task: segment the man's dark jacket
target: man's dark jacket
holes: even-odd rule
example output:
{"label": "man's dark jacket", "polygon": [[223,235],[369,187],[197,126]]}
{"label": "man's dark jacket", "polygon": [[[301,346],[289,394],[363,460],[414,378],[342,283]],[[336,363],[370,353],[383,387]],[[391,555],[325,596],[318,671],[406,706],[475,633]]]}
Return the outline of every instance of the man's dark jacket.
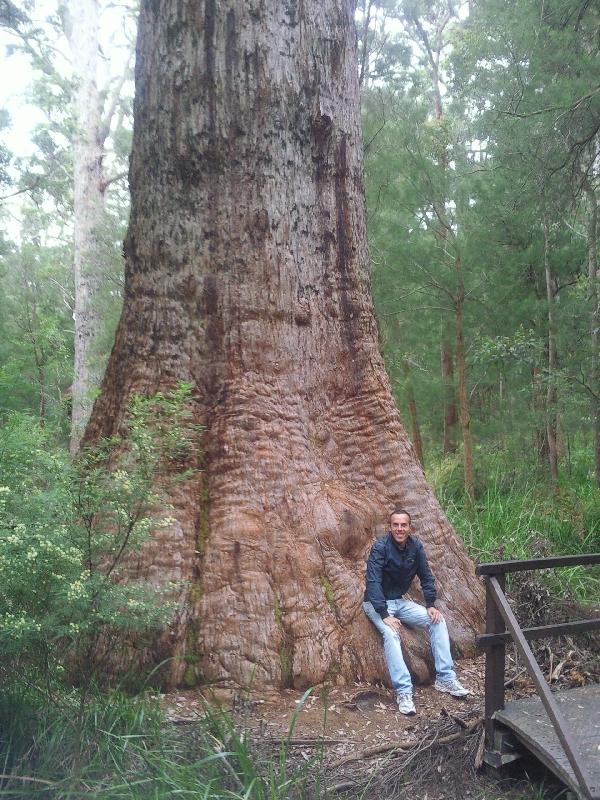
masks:
{"label": "man's dark jacket", "polygon": [[420,540],[412,535],[408,537],[404,548],[400,548],[389,533],[375,541],[371,549],[367,566],[364,600],[370,601],[382,618],[388,617],[386,601],[401,598],[409,589],[415,575],[419,577],[427,609],[435,604],[436,596],[435,582],[428,563],[424,548]]}

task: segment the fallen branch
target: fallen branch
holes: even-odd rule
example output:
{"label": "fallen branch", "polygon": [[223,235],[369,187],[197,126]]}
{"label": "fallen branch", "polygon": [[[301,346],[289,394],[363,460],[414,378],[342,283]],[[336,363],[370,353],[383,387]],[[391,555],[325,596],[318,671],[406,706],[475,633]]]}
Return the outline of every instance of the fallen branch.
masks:
{"label": "fallen branch", "polygon": [[0,773],[0,779],[17,780],[25,782],[32,782],[42,784],[48,786],[57,786],[56,782],[54,782],[34,777],[17,775],[11,774]]}
{"label": "fallen branch", "polygon": [[[345,764],[352,762],[370,758],[387,753],[392,753],[396,751],[407,751],[417,747],[422,746],[422,741],[412,740],[404,742],[397,742],[393,744],[383,745],[367,748],[357,753],[343,757],[329,766],[330,769],[334,769]],[[435,740],[435,745],[444,745],[449,744],[474,732],[483,721],[483,717],[478,717],[467,725],[463,730]]]}
{"label": "fallen branch", "polygon": [[336,793],[350,789],[356,788],[361,786],[365,782],[355,781],[345,781],[333,785],[330,787],[328,787],[328,791]]}
{"label": "fallen branch", "polygon": [[354,744],[359,743],[359,740],[346,738],[344,739],[324,738],[320,737],[302,738],[296,738],[288,739],[283,736],[262,736],[263,741],[268,741],[280,743],[282,742],[287,745],[298,746],[317,747],[321,745],[329,745],[353,743]]}
{"label": "fallen branch", "polygon": [[441,712],[442,716],[445,716],[464,729],[468,728],[469,723],[460,717],[443,707]]}

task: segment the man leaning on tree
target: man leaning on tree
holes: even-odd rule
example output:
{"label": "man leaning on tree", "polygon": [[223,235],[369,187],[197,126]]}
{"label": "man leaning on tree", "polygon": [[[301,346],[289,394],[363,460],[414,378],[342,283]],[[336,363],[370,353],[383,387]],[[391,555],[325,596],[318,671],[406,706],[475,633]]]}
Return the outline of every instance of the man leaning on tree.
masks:
{"label": "man leaning on tree", "polygon": [[[420,540],[411,534],[411,516],[405,509],[395,509],[390,516],[390,531],[384,536],[379,538],[372,546],[368,560],[363,608],[366,614],[382,635],[386,661],[400,712],[410,716],[416,713],[412,695],[412,679],[403,657],[400,633],[402,625],[425,628],[429,634],[436,672],[435,689],[456,697],[465,697],[471,693],[457,681],[450,650],[450,642],[446,623],[440,611],[435,607],[436,591],[434,579],[429,566],[423,545]],[[426,607],[404,598],[415,576],[419,577]]]}

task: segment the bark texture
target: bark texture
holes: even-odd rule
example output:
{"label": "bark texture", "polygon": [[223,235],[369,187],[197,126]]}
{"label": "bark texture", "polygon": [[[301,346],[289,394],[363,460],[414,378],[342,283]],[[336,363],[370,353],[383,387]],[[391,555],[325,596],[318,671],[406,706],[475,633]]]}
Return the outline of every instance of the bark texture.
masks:
{"label": "bark texture", "polygon": [[100,385],[103,369],[95,346],[101,327],[101,320],[97,305],[97,296],[101,286],[104,271],[98,238],[104,212],[104,201],[102,187],[102,168],[103,146],[100,136],[100,98],[97,83],[98,37],[98,0],[74,0],[69,9],[63,8],[63,25],[71,49],[76,82],[75,105],[76,130],[74,137],[74,273],[75,295],[74,322],[74,378],[72,387],[71,454],[76,453],[93,405],[93,395]]}
{"label": "bark texture", "polygon": [[443,433],[443,455],[450,455],[456,451],[455,431],[458,419],[455,397],[453,354],[450,339],[451,333],[448,329],[449,327],[445,321],[443,327],[441,346],[441,368],[444,402]]}
{"label": "bark texture", "polygon": [[590,366],[591,400],[591,413],[594,441],[594,464],[595,484],[600,487],[600,362],[599,354],[600,350],[600,316],[598,282],[598,256],[597,245],[598,223],[598,201],[595,188],[589,180],[585,179],[583,186],[589,205],[586,228],[587,240],[588,264],[589,298],[591,307],[590,320],[590,342],[591,362]]}
{"label": "bark texture", "polygon": [[[435,499],[399,419],[381,357],[368,281],[353,4],[348,0],[306,0],[301,4],[271,0],[146,0],[142,4],[138,42],[134,141],[131,167],[132,213],[126,244],[126,293],[123,313],[104,383],[87,431],[88,440],[113,433],[122,422],[129,395],[165,390],[181,379],[194,384],[194,418],[204,425],[202,472],[171,489],[176,525],[156,533],[130,572],[151,581],[181,580],[182,610],[172,632],[147,658],[173,653],[172,681],[180,682],[196,657],[198,675],[263,685],[303,687],[330,678],[372,680],[386,676],[381,643],[361,609],[366,554],[395,502],[411,510],[415,532],[426,544],[457,651],[469,649],[482,618],[482,594],[469,559]],[[427,678],[430,667],[427,641],[406,629],[406,652],[418,680]]]}
{"label": "bark texture", "polygon": [[548,359],[547,364],[548,383],[546,393],[546,434],[548,446],[548,459],[550,478],[553,483],[558,482],[558,448],[557,441],[558,423],[556,407],[557,401],[557,389],[555,384],[557,367],[557,353],[555,331],[555,283],[552,273],[549,254],[550,249],[549,240],[549,222],[547,216],[544,216],[543,230],[544,234],[544,268],[546,285],[547,307],[547,325],[548,329],[547,340]]}

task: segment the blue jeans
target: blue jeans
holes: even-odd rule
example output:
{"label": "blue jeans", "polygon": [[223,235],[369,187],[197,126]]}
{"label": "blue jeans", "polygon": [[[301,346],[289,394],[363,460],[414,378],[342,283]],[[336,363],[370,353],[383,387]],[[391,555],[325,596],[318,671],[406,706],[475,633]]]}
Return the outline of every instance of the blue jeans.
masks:
{"label": "blue jeans", "polygon": [[[455,680],[456,676],[450,651],[450,642],[445,619],[436,624],[432,623],[425,607],[405,599],[387,600],[388,615],[398,618],[403,624],[428,629],[437,679],[444,681]],[[386,661],[393,687],[396,693],[412,693],[412,680],[403,657],[400,636],[386,624],[370,602],[366,601],[362,603],[364,612],[382,635]]]}

